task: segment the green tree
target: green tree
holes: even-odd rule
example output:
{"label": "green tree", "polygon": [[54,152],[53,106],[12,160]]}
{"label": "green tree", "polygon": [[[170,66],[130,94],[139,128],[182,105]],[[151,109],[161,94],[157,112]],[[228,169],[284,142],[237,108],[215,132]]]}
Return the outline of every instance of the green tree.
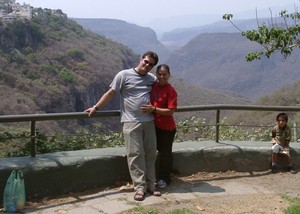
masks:
{"label": "green tree", "polygon": [[72,48],[67,50],[67,55],[74,59],[74,60],[83,61],[84,59],[84,51],[81,50],[77,48]]}
{"label": "green tree", "polygon": [[293,52],[294,48],[299,48],[300,44],[300,39],[299,35],[300,31],[300,27],[299,23],[300,17],[300,13],[297,12],[293,13],[288,13],[285,9],[279,13],[279,15],[283,21],[282,23],[273,23],[273,19],[271,17],[270,26],[269,26],[264,23],[260,25],[258,21],[258,29],[252,30],[242,31],[232,22],[233,14],[227,14],[223,15],[223,19],[230,21],[232,25],[236,27],[242,34],[242,36],[246,37],[248,40],[253,41],[258,43],[262,46],[263,50],[249,53],[246,56],[246,61],[252,61],[257,59],[261,59],[261,56],[265,56],[268,58],[274,53],[279,51],[285,59]]}

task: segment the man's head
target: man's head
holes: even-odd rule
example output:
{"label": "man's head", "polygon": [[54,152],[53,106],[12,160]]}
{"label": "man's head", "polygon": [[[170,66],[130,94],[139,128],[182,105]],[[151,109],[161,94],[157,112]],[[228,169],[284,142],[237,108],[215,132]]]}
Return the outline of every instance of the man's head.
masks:
{"label": "man's head", "polygon": [[135,68],[138,73],[142,75],[144,75],[150,71],[158,62],[159,59],[157,54],[156,53],[151,51],[148,51],[144,53],[141,58],[140,61],[139,65]]}
{"label": "man's head", "polygon": [[276,117],[276,119],[277,123],[280,128],[284,128],[286,125],[288,121],[288,115],[285,113],[279,113]]}
{"label": "man's head", "polygon": [[156,65],[158,63],[159,59],[158,55],[154,52],[150,51],[148,51],[144,53],[141,58],[143,59],[147,58],[145,57],[151,58],[155,61],[152,62],[155,64],[152,64],[152,67]]}

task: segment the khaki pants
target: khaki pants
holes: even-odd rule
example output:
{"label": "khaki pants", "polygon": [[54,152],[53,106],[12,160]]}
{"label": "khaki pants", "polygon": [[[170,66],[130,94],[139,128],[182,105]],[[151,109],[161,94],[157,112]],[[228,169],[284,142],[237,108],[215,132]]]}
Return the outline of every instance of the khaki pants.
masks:
{"label": "khaki pants", "polygon": [[129,170],[134,187],[135,190],[141,190],[146,191],[147,189],[154,190],[155,186],[155,178],[156,180],[155,172],[156,150],[156,138],[154,121],[150,121],[148,122],[128,122],[124,123],[123,128],[123,132],[127,154],[127,159]]}

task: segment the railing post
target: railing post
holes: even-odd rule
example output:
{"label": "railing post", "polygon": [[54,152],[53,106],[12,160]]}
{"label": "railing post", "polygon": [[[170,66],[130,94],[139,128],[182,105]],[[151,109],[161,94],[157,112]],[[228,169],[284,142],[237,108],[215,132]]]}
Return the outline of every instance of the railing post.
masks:
{"label": "railing post", "polygon": [[296,123],[293,124],[294,137],[294,141],[296,144],[297,140],[297,127]]}
{"label": "railing post", "polygon": [[35,157],[36,155],[36,131],[35,129],[36,121],[31,121],[31,157]]}
{"label": "railing post", "polygon": [[220,109],[217,109],[216,116],[216,137],[215,142],[218,143],[219,141],[219,134],[220,120]]}

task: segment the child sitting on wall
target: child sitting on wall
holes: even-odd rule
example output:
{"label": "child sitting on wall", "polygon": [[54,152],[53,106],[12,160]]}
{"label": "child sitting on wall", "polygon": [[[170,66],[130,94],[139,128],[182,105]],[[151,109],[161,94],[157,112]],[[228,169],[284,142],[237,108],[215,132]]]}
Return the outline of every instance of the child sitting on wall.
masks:
{"label": "child sitting on wall", "polygon": [[271,134],[272,139],[271,144],[272,142],[272,172],[275,173],[277,172],[277,162],[278,154],[284,154],[286,161],[287,159],[288,165],[288,169],[292,174],[296,173],[292,161],[289,149],[289,145],[291,138],[291,130],[289,126],[287,125],[288,119],[288,117],[286,113],[279,113],[276,117],[277,125],[273,127]]}

